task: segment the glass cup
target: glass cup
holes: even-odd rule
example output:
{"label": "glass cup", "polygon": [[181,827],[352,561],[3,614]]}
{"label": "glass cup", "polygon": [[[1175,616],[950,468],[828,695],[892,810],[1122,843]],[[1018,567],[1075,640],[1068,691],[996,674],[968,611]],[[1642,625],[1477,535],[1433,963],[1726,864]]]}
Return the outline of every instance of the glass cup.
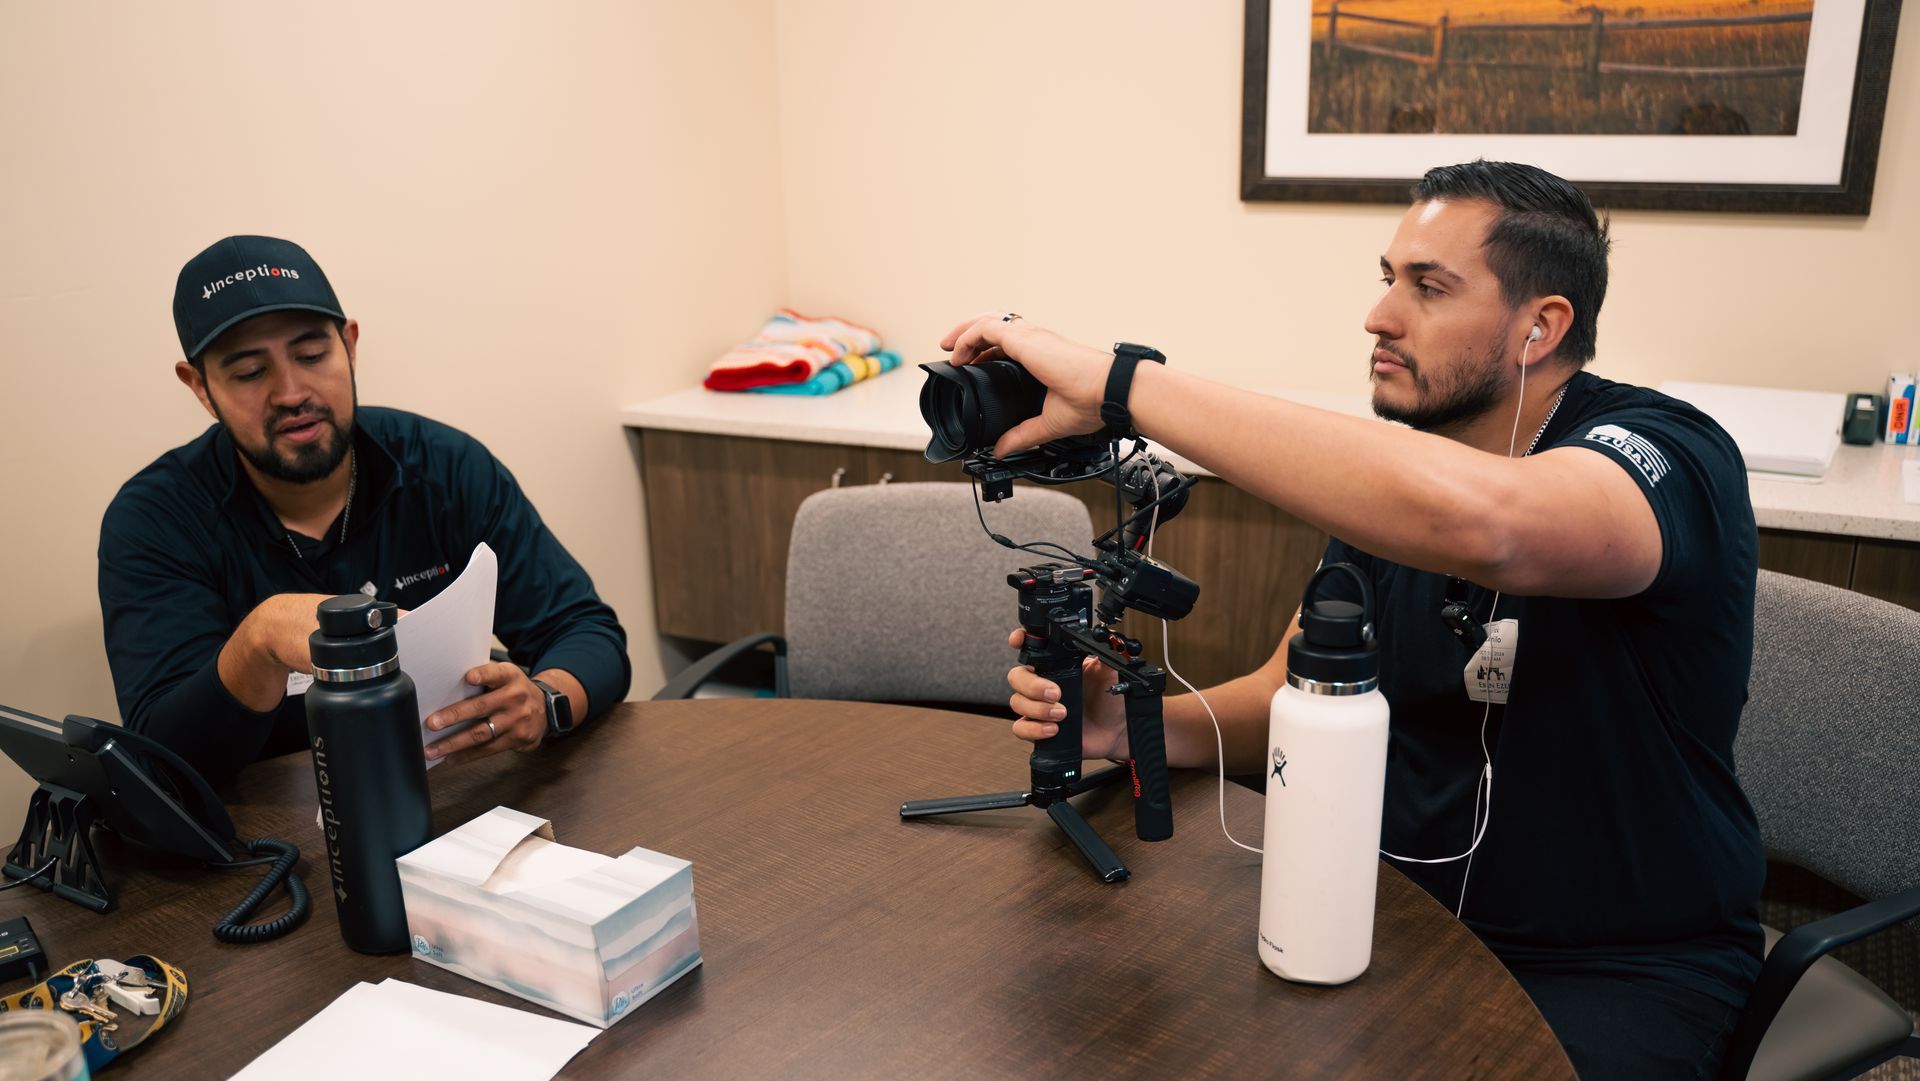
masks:
{"label": "glass cup", "polygon": [[64,1012],[54,1009],[16,1009],[0,1015],[0,1081],[89,1081],[90,1077],[82,1047],[79,1025]]}

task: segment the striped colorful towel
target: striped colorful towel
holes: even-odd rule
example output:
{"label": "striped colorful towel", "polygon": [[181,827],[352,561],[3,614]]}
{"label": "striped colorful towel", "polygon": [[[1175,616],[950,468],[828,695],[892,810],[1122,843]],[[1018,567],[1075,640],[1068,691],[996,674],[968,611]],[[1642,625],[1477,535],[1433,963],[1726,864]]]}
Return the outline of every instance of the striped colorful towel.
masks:
{"label": "striped colorful towel", "polygon": [[709,390],[734,391],[770,386],[807,383],[847,355],[870,356],[881,349],[881,336],[869,328],[834,317],[814,318],[783,308],[773,315],[754,338],[730,351],[712,365],[704,384]]}
{"label": "striped colorful towel", "polygon": [[746,389],[755,393],[807,395],[822,395],[832,393],[852,384],[900,367],[901,359],[898,354],[888,350],[878,350],[868,355],[851,353],[834,362],[805,382],[755,386]]}

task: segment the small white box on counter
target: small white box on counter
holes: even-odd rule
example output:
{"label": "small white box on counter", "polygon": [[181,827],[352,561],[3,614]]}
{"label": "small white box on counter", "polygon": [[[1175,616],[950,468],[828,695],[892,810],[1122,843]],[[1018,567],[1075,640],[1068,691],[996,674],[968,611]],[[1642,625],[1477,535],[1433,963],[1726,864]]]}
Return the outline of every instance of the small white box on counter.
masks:
{"label": "small white box on counter", "polygon": [[557,844],[549,821],[500,806],[397,860],[414,956],[587,1023],[606,1027],[701,963],[690,862],[637,847],[617,858]]}

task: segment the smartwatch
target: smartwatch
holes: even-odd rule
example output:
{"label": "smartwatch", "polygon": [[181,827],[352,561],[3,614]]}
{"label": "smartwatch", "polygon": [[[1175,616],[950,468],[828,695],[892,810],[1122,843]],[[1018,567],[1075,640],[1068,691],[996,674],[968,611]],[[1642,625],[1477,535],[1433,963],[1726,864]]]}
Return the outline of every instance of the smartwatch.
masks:
{"label": "smartwatch", "polygon": [[1128,402],[1135,369],[1142,360],[1165,363],[1164,353],[1150,347],[1121,341],[1114,346],[1114,360],[1110,368],[1103,401],[1100,407],[1100,416],[1110,435],[1129,439],[1137,435],[1132,426]]}
{"label": "smartwatch", "polygon": [[572,732],[575,728],[570,699],[563,693],[541,680],[532,679],[534,686],[540,690],[544,696],[548,738],[556,739],[564,737]]}

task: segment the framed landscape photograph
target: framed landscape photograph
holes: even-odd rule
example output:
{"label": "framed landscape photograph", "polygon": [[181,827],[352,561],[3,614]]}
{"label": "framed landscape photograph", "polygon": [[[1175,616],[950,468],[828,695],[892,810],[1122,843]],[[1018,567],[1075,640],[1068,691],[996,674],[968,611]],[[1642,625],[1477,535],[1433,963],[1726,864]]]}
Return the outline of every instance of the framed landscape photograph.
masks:
{"label": "framed landscape photograph", "polygon": [[1530,162],[1578,183],[1603,208],[1868,214],[1901,0],[1309,0],[1247,0],[1241,198],[1251,201],[1405,202],[1409,185],[1429,167],[1481,158]]}

